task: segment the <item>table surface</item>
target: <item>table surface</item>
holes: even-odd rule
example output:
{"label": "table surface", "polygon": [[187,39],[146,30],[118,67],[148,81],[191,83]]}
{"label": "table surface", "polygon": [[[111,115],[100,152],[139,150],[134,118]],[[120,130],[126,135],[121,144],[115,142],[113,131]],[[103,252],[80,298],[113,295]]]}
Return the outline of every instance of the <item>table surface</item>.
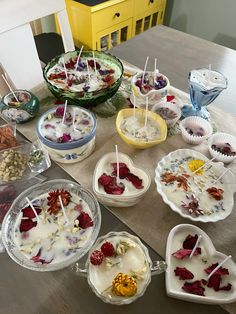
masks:
{"label": "table surface", "polygon": [[160,25],[149,30],[112,49],[111,53],[122,59],[143,69],[147,56],[150,56],[148,67],[150,70],[154,68],[154,58],[157,58],[157,66],[160,72],[164,74],[169,78],[171,85],[176,87],[181,90],[188,92],[188,74],[192,69],[197,68],[207,67],[211,64],[212,69],[222,72],[228,79],[228,89],[224,90],[214,103],[222,109],[229,112],[236,114],[236,106],[234,106],[234,100],[236,97],[236,51],[216,44],[194,36]]}
{"label": "table surface", "polygon": [[[226,313],[220,306],[211,306],[189,303],[173,299],[166,296],[165,289],[164,275],[154,276],[144,296],[136,302],[128,306],[119,307],[106,304],[99,300],[91,291],[85,279],[74,274],[70,268],[50,273],[36,273],[23,268],[15,264],[5,253],[0,255],[1,268],[0,273],[1,278],[0,285],[0,302],[1,308],[0,313],[67,313],[144,313],[156,313],[158,308],[162,308],[161,313],[188,313],[191,307],[191,313]],[[228,66],[224,68],[223,64],[227,65],[229,61],[223,61],[227,56],[231,59],[233,55],[227,53],[227,49],[162,26],[150,30],[113,49],[112,53],[142,68],[147,55],[153,58],[157,56],[161,71],[169,77],[172,84],[179,88],[187,91],[187,85],[186,80],[189,69],[199,66],[200,62],[206,64],[210,62],[203,58],[196,59],[196,54],[193,48],[201,42],[202,51],[208,56],[212,54],[211,65],[222,65],[221,70],[224,74]],[[124,230],[132,232],[108,210],[102,206],[102,225],[100,235],[112,230]],[[44,175],[48,178],[69,178],[68,174],[54,164]],[[160,258],[157,253],[149,248],[151,258],[156,260]],[[181,52],[174,58],[173,51],[181,46]],[[231,98],[233,97],[236,91],[232,91]]]}

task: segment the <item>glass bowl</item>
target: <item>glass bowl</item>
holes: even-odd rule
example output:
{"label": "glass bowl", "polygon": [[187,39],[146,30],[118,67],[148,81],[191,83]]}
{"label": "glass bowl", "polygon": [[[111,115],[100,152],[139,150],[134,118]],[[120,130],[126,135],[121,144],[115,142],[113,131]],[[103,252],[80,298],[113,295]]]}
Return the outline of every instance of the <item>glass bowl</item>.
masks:
{"label": "glass bowl", "polygon": [[[77,104],[81,106],[94,106],[104,102],[110,98],[116,93],[119,88],[121,84],[123,71],[123,66],[120,60],[110,54],[98,51],[94,51],[96,62],[102,62],[106,64],[114,70],[115,80],[112,84],[105,88],[95,90],[90,92],[88,91],[84,92],[76,91],[69,90],[68,88],[64,88],[58,87],[52,84],[48,78],[48,73],[52,67],[59,63],[60,60],[63,56],[65,63],[72,58],[77,58],[79,51],[72,51],[57,56],[50,61],[45,67],[43,71],[44,78],[50,91],[58,98],[65,99],[69,101]],[[83,51],[80,58],[89,59],[93,59],[92,51]]]}
{"label": "glass bowl", "polygon": [[[167,267],[166,263],[163,261],[151,261],[147,247],[141,242],[139,238],[123,231],[124,232],[110,232],[107,234],[98,238],[96,242],[89,252],[89,258],[84,267],[80,267],[79,263],[77,263],[73,266],[73,270],[80,275],[87,275],[88,284],[89,284],[93,292],[104,302],[116,305],[124,305],[129,304],[135,301],[139,298],[143,296],[151,280],[151,275],[159,274],[165,271]],[[132,295],[116,295],[112,289],[112,284],[113,278],[117,276],[120,273],[125,274],[132,277],[136,281],[137,289],[136,293]],[[91,262],[91,255],[96,250],[100,251],[102,246],[108,242],[112,244],[115,252],[114,252],[113,256],[107,257],[104,256],[101,264],[93,265]],[[127,289],[127,284],[123,282],[118,289],[124,284],[124,289]]]}
{"label": "glass bowl", "polygon": [[[84,256],[96,240],[100,229],[101,219],[100,207],[94,195],[89,191],[81,186],[77,183],[68,180],[60,179],[56,179],[31,187],[23,192],[16,198],[4,219],[2,226],[2,237],[3,243],[9,255],[15,262],[24,267],[36,271],[52,271],[64,268],[77,261]],[[46,263],[39,263],[32,260],[20,251],[15,239],[15,225],[22,208],[23,208],[27,205],[26,198],[27,197],[31,200],[38,199],[40,195],[44,195],[50,191],[54,191],[58,189],[63,189],[80,198],[88,204],[93,222],[92,230],[88,239],[84,244],[76,249],[75,252],[56,262]],[[68,244],[65,244],[67,250]]]}

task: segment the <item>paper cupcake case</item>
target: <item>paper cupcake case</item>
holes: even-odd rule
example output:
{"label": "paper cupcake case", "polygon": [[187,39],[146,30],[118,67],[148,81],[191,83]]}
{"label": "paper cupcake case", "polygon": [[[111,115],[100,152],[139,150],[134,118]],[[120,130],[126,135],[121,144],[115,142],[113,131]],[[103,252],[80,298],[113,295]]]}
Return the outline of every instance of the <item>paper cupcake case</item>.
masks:
{"label": "paper cupcake case", "polygon": [[233,161],[236,157],[236,155],[234,156],[229,156],[213,149],[212,146],[214,144],[224,144],[229,143],[232,147],[232,149],[235,153],[236,151],[236,137],[235,137],[232,135],[225,133],[221,132],[217,132],[210,137],[208,141],[208,147],[210,154],[216,161],[220,161],[224,163],[229,163]]}
{"label": "paper cupcake case", "polygon": [[[200,144],[205,140],[210,137],[213,132],[213,129],[210,123],[206,120],[200,117],[199,117],[191,116],[193,117],[188,117],[181,121],[180,124],[180,128],[182,135],[184,141],[189,144],[196,145]],[[190,127],[192,126],[202,128],[204,131],[205,135],[201,136],[197,136],[189,134],[186,130],[186,127]]]}
{"label": "paper cupcake case", "polygon": [[182,112],[181,111],[180,107],[178,105],[171,102],[169,102],[163,101],[153,106],[151,110],[152,111],[160,115],[158,112],[158,109],[163,108],[169,109],[169,110],[173,111],[176,115],[176,117],[172,119],[166,119],[163,117],[162,117],[165,121],[168,127],[173,127],[176,123],[181,117]]}

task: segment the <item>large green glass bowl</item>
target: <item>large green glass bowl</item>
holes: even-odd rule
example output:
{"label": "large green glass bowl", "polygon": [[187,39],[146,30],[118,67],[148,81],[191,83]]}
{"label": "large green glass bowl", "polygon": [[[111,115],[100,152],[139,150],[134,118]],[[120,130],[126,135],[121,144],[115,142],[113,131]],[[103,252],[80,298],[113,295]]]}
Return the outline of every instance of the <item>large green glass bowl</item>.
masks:
{"label": "large green glass bowl", "polygon": [[[91,92],[83,92],[85,93],[70,91],[54,86],[48,79],[47,74],[50,69],[56,64],[57,64],[61,57],[64,57],[65,62],[71,58],[77,57],[80,52],[76,50],[74,51],[68,52],[57,56],[50,61],[45,67],[43,71],[44,78],[50,91],[59,99],[64,99],[84,107],[95,106],[107,100],[113,96],[117,91],[121,83],[123,71],[123,66],[120,60],[110,54],[98,51],[94,51],[95,56],[97,63],[100,60],[105,60],[115,71],[116,80],[113,84],[106,88]],[[88,57],[92,58],[92,51],[83,51],[81,57]]]}

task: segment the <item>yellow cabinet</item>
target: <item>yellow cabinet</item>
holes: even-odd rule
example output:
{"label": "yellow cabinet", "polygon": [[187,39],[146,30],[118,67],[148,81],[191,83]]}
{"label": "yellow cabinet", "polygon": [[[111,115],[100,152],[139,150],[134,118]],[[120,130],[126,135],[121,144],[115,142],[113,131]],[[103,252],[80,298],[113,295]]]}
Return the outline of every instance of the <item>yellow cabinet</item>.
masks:
{"label": "yellow cabinet", "polygon": [[87,48],[102,50],[106,50],[118,45],[122,42],[127,40],[133,36],[151,27],[162,23],[163,21],[165,5],[166,0],[109,0],[94,6],[88,6],[73,0],[65,0],[70,24],[75,45],[79,46],[82,44]]}

